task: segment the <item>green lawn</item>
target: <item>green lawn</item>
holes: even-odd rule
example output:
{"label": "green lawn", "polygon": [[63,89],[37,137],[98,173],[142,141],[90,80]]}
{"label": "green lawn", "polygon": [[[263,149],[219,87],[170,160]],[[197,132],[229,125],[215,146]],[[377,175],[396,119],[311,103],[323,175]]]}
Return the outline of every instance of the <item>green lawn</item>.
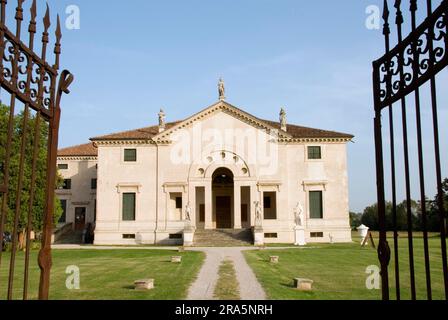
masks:
{"label": "green lawn", "polygon": [[[104,300],[108,299],[123,300],[178,300],[186,298],[188,288],[195,278],[203,262],[205,255],[199,252],[190,252],[180,253],[176,251],[156,250],[53,250],[53,267],[52,271],[50,299],[55,300]],[[30,267],[30,299],[36,299],[39,277],[39,271],[36,261],[38,252],[32,252],[32,259],[33,263]],[[72,265],[78,266],[80,270],[80,290],[67,290],[66,285],[66,280],[68,276],[65,272],[67,267]],[[24,257],[23,253],[18,253],[15,283],[15,298],[21,298],[23,282],[23,264]],[[155,289],[150,291],[138,292],[134,290],[134,280],[150,278],[155,279]],[[9,254],[5,254],[0,271],[0,300],[5,297],[7,276],[6,272]],[[174,264],[170,262],[172,255],[182,256],[182,264]]]}
{"label": "green lawn", "polygon": [[[318,300],[364,300],[381,299],[381,290],[367,290],[365,283],[368,275],[364,272],[369,265],[379,265],[376,250],[370,247],[362,249],[359,244],[355,244],[311,245],[307,248],[299,249],[247,251],[244,256],[254,271],[270,299],[279,300],[283,299]],[[442,266],[440,248],[440,239],[431,237],[430,242],[431,269],[434,299],[444,299]],[[423,252],[423,241],[420,237],[414,240],[415,254],[415,262],[418,298],[426,299],[426,292]],[[407,239],[402,239],[398,241],[400,246],[400,262],[402,290],[402,299],[410,299],[408,244]],[[314,281],[314,292],[298,292],[292,286],[295,277],[307,278]],[[391,298],[395,298],[394,279],[394,257],[392,256],[390,272]],[[279,264],[270,264],[268,258],[273,255],[280,256]],[[393,252],[393,239],[390,243]]]}

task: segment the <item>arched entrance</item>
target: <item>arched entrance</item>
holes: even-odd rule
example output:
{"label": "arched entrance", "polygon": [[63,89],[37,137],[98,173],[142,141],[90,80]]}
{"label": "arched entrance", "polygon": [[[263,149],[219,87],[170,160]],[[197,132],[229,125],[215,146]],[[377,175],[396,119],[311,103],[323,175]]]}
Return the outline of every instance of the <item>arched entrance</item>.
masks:
{"label": "arched entrance", "polygon": [[224,168],[218,168],[214,173],[212,179],[212,186],[213,208],[216,224],[216,229],[228,229],[232,228],[233,222],[232,220],[234,207],[233,203],[234,191],[234,176],[231,170]]}

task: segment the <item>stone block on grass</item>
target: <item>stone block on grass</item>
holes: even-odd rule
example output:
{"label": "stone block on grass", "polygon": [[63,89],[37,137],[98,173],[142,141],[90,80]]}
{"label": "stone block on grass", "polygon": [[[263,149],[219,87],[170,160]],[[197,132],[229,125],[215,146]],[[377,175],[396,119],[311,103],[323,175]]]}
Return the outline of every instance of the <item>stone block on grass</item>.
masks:
{"label": "stone block on grass", "polygon": [[312,287],[314,282],[313,280],[301,278],[295,278],[294,281],[294,288],[300,291],[312,291],[313,289]]}
{"label": "stone block on grass", "polygon": [[138,280],[134,282],[135,288],[135,290],[140,291],[152,290],[154,287],[154,279],[141,279],[143,280]]}
{"label": "stone block on grass", "polygon": [[279,263],[279,256],[270,256],[270,263],[276,264]]}

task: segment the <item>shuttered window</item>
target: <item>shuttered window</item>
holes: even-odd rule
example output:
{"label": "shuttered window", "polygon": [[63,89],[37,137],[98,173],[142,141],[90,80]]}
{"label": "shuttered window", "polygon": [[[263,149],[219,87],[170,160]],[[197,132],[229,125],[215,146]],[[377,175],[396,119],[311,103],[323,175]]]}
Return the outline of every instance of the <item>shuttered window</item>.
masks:
{"label": "shuttered window", "polygon": [[124,161],[127,162],[136,162],[137,160],[137,150],[135,149],[125,149],[124,152]]}
{"label": "shuttered window", "polygon": [[135,217],[136,199],[136,194],[134,193],[124,193],[123,196],[123,202],[122,206],[123,212],[122,211],[123,217],[123,221],[135,221]]}
{"label": "shuttered window", "polygon": [[91,179],[91,189],[93,190],[97,190],[97,179]]}
{"label": "shuttered window", "polygon": [[309,193],[310,213],[310,218],[313,219],[323,219],[323,195],[322,191],[312,191]]}
{"label": "shuttered window", "polygon": [[311,146],[309,147],[308,148],[308,159],[311,160],[315,160],[322,159],[322,156],[321,147],[317,146]]}

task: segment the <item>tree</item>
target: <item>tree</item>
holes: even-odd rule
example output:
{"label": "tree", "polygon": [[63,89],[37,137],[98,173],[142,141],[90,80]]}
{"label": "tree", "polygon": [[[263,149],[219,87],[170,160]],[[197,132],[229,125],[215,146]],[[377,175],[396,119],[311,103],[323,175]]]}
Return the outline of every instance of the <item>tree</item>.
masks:
{"label": "tree", "polygon": [[[40,134],[38,137],[33,136],[36,123],[36,116],[30,115],[27,122],[25,149],[23,183],[23,188],[20,194],[19,230],[23,233],[27,226],[29,206],[31,193],[32,165],[34,142],[37,137],[39,139],[39,146],[36,164],[35,181],[35,194],[31,213],[32,219],[32,227],[35,232],[42,231],[44,216],[45,204],[47,153],[48,126],[45,121],[40,121]],[[13,136],[10,163],[9,192],[5,230],[12,232],[14,224],[14,217],[16,209],[17,191],[19,180],[21,146],[24,133],[24,111],[14,115]],[[6,158],[6,149],[10,111],[9,107],[4,105],[0,105],[0,163],[1,169],[0,179],[4,178],[4,171],[3,169]],[[62,208],[59,200],[55,198],[55,204],[54,221],[57,222],[62,214]],[[58,177],[57,185],[60,183],[60,177]]]}
{"label": "tree", "polygon": [[[365,209],[362,216],[361,220],[362,224],[366,225],[372,230],[379,230],[379,224],[378,209],[377,204],[373,204]],[[396,206],[396,227],[397,231],[408,231],[407,205],[407,201],[404,201]],[[420,217],[421,207],[419,203],[411,199],[412,224],[415,231],[420,230],[421,223],[420,222]],[[386,230],[395,230],[393,203],[391,202],[386,202]]]}
{"label": "tree", "polygon": [[361,219],[361,223],[365,225],[371,229],[372,230],[379,230],[378,214],[377,205],[375,204],[365,208]]}
{"label": "tree", "polygon": [[361,223],[362,215],[361,213],[350,212],[350,223],[352,230],[353,230],[360,226],[362,222]]}
{"label": "tree", "polygon": [[[429,201],[428,220],[428,230],[435,232],[440,232],[440,213],[438,201],[438,196],[436,196],[433,201]],[[444,218],[445,229],[448,229],[447,224],[446,226],[447,221],[448,205],[448,178],[445,178],[442,183],[442,188],[443,192],[442,196],[444,201],[444,205],[445,219]]]}

